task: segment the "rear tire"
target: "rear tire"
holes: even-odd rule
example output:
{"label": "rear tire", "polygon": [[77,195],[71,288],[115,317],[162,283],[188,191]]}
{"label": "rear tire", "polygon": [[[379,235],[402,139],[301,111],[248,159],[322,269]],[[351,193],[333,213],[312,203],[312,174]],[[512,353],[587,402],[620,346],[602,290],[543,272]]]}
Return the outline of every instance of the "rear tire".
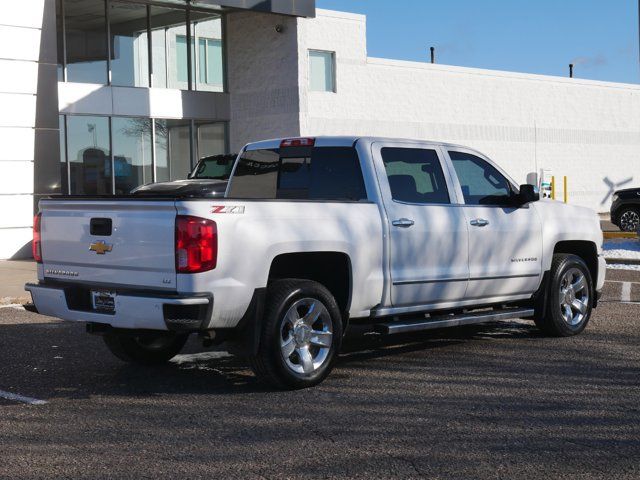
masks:
{"label": "rear tire", "polygon": [[331,293],[322,285],[314,281],[289,279],[274,281],[268,288],[264,320],[257,354],[249,358],[252,369],[258,378],[263,382],[281,389],[301,389],[319,384],[328,376],[332,369],[341,345],[342,335],[342,321],[339,307]]}
{"label": "rear tire", "polygon": [[547,289],[546,302],[546,309],[534,319],[537,326],[547,335],[561,337],[576,335],[582,332],[588,324],[592,311],[594,295],[594,287],[590,272],[583,259],[575,255],[567,254],[555,254],[553,258]]}
{"label": "rear tire", "polygon": [[188,335],[181,335],[170,333],[153,333],[137,335],[133,335],[124,333],[108,333],[103,336],[104,342],[112,353],[118,358],[126,362],[147,365],[159,365],[167,362],[181,351],[188,339]]}

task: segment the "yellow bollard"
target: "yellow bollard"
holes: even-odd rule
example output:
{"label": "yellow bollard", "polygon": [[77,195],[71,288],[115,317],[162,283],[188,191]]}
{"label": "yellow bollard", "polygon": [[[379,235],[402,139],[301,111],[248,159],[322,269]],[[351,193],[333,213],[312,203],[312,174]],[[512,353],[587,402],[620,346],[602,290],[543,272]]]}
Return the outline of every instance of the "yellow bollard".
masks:
{"label": "yellow bollard", "polygon": [[556,196],[556,189],[555,176],[552,176],[551,179],[551,199],[555,200]]}
{"label": "yellow bollard", "polygon": [[567,204],[568,202],[567,180],[567,176],[564,176],[563,182],[564,182],[563,188],[564,198],[564,203]]}

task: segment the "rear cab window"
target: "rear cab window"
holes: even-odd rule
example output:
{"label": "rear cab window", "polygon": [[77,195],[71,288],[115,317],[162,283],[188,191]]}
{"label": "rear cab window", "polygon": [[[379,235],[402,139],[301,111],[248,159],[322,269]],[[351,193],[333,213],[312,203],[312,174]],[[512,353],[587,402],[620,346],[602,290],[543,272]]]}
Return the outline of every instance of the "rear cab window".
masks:
{"label": "rear cab window", "polygon": [[249,150],[242,153],[237,163],[236,169],[232,177],[227,197],[239,199],[278,199],[324,201],[365,201],[367,197],[358,155],[355,147],[335,147],[295,146],[272,149]]}

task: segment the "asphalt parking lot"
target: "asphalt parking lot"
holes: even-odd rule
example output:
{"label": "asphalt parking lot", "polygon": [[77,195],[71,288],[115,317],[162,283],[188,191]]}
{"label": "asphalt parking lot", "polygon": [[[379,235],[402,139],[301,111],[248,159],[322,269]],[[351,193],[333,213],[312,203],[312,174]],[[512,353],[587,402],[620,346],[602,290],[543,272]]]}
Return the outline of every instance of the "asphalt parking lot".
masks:
{"label": "asphalt parking lot", "polygon": [[566,339],[543,338],[530,323],[522,321],[485,325],[384,340],[369,338],[348,343],[332,376],[317,388],[294,392],[270,391],[256,382],[242,360],[217,351],[204,352],[195,341],[168,366],[154,369],[125,365],[110,355],[98,337],[86,335],[82,325],[63,323],[14,308],[0,308],[0,390],[22,396],[14,400],[0,399],[0,478],[66,478],[318,478],[341,477],[368,478],[640,478],[640,302],[640,272],[610,272],[604,299],[583,336]]}

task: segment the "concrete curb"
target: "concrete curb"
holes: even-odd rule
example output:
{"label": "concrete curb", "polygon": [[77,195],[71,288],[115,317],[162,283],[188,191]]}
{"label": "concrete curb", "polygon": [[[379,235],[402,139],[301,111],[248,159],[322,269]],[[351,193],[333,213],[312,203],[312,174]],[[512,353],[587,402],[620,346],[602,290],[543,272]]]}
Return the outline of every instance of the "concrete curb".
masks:
{"label": "concrete curb", "polygon": [[633,232],[614,232],[604,231],[603,235],[605,239],[614,239],[627,238],[631,239],[638,238],[638,234],[637,234]]}

